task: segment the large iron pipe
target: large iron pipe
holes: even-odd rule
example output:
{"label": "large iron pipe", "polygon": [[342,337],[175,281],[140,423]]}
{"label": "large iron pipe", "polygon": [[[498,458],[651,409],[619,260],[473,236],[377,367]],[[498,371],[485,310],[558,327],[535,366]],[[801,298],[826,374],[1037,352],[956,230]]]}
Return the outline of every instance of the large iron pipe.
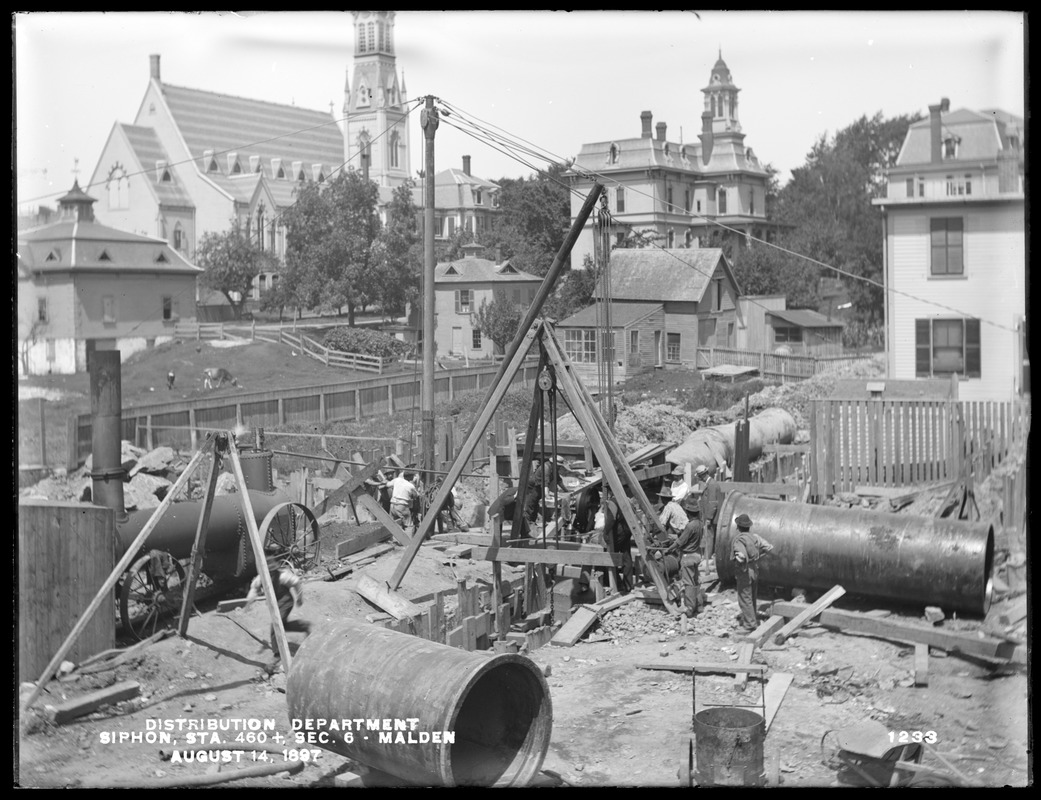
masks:
{"label": "large iron pipe", "polygon": [[447,786],[524,786],[538,773],[548,749],[553,721],[549,688],[538,666],[521,655],[469,652],[365,623],[347,620],[314,632],[301,645],[288,676],[286,692],[291,724],[300,729],[322,730],[321,720],[388,721],[406,720],[414,738],[422,733],[453,732],[454,742],[402,743],[380,742],[378,732],[361,730],[348,743],[343,732],[330,732],[320,746],[412,784]]}
{"label": "large iron pipe", "polygon": [[[703,465],[712,470],[721,462],[732,464],[735,450],[735,422],[722,425],[710,426],[696,430],[683,443],[667,454],[668,461],[674,464],[691,464],[692,468]],[[794,417],[787,411],[780,408],[769,408],[749,418],[749,460],[760,458],[766,443],[790,444],[794,439],[797,429]]]}
{"label": "large iron pipe", "polygon": [[849,593],[901,601],[907,604],[933,605],[970,614],[985,615],[991,603],[994,541],[993,527],[987,522],[973,523],[947,519],[759,499],[733,492],[726,497],[719,513],[715,552],[717,574],[725,580],[734,577],[730,552],[737,530],[733,519],[744,513],[753,520],[752,531],[772,543],[774,550],[759,562],[760,584],[827,590],[838,583]]}
{"label": "large iron pipe", "polygon": [[[178,559],[190,557],[203,504],[202,500],[172,503],[142,547],[143,551],[154,549],[165,550]],[[208,552],[234,552],[247,528],[241,513],[241,505],[237,495],[225,495],[213,499],[206,542]],[[116,526],[121,552],[126,552],[156,509],[146,508],[130,514],[128,518]],[[258,527],[272,509],[287,502],[288,496],[282,491],[261,492],[250,490],[249,495]],[[287,525],[291,512],[285,511]]]}
{"label": "large iron pipe", "polygon": [[91,410],[93,418],[92,449],[92,499],[94,503],[114,510],[117,520],[125,516],[123,480],[126,472],[122,469],[121,446],[122,435],[121,376],[120,352],[116,350],[92,352],[90,360],[90,378]]}

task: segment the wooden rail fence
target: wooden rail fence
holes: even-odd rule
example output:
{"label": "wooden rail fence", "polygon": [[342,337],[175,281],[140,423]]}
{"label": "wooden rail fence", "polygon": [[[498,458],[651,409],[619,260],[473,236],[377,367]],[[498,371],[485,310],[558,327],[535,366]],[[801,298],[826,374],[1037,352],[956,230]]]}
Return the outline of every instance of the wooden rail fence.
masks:
{"label": "wooden rail fence", "polygon": [[[401,373],[321,386],[301,387],[265,392],[247,392],[191,402],[184,401],[124,408],[122,414],[122,438],[149,449],[163,444],[182,450],[197,449],[200,430],[229,430],[241,425],[251,428],[275,429],[285,424],[345,420],[358,421],[380,415],[388,415],[420,408],[420,375],[411,373]],[[435,374],[434,403],[449,401],[462,393],[489,389],[498,373],[493,365],[439,371]],[[90,413],[69,416],[67,470],[78,469],[92,449],[92,421]],[[536,378],[537,363],[532,361],[518,371],[513,383],[528,385]]]}
{"label": "wooden rail fence", "polygon": [[183,338],[199,340],[224,340],[226,336],[223,323],[177,322],[174,327],[174,335],[179,338]]}
{"label": "wooden rail fence", "polygon": [[820,373],[848,366],[854,363],[872,359],[872,355],[852,355],[828,357],[819,357],[775,354],[766,352],[720,348],[698,348],[696,355],[696,368],[703,369],[724,365],[756,368],[760,376],[767,379],[776,379],[784,383],[804,380]]}
{"label": "wooden rail fence", "polygon": [[1030,419],[1029,402],[878,400],[814,400],[810,416],[811,462],[811,494],[816,497],[842,492],[853,492],[858,485],[903,486],[957,479],[967,467],[978,482],[1026,441]]}
{"label": "wooden rail fence", "polygon": [[397,362],[398,358],[385,358],[345,352],[329,348],[317,342],[303,333],[292,333],[280,327],[276,330],[257,330],[254,325],[251,332],[253,339],[278,344],[285,344],[300,350],[303,354],[320,361],[327,366],[333,366],[360,371],[371,372],[382,375],[385,369]]}

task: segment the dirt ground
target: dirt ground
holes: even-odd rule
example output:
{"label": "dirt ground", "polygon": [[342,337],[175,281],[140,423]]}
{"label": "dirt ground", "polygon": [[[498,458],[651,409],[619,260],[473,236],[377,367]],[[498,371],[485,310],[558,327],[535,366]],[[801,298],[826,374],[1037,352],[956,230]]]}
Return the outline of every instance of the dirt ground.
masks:
{"label": "dirt ground", "polygon": [[[20,718],[17,785],[23,787],[154,786],[214,772],[214,764],[171,763],[162,755],[189,746],[185,734],[174,732],[172,742],[119,742],[119,734],[148,734],[150,720],[226,720],[231,725],[271,719],[276,730],[267,734],[276,751],[291,744],[272,740],[290,735],[283,671],[268,672],[274,658],[268,642],[268,619],[263,604],[218,614],[210,601],[192,619],[186,640],[171,636],[148,647],[138,659],[111,671],[51,682],[34,709]],[[777,764],[782,785],[800,787],[841,785],[822,736],[873,718],[891,731],[936,731],[937,749],[965,774],[987,786],[1027,786],[1027,676],[1022,668],[998,667],[933,651],[928,688],[908,686],[915,667],[913,647],[808,626],[784,645],[757,650],[752,662],[795,675],[765,740],[764,765]],[[636,600],[608,614],[572,649],[546,645],[528,655],[546,673],[553,707],[552,739],[543,766],[545,783],[575,786],[679,786],[687,764],[692,725],[692,689],[690,673],[637,669],[639,663],[731,662],[737,658],[735,590],[718,587],[687,633],[660,607]],[[291,617],[288,637],[293,650],[307,637],[345,617],[360,618],[378,611],[352,590],[360,572],[385,580],[399,563],[403,548],[396,548],[347,578],[327,583],[316,571],[305,585],[304,603]],[[400,594],[414,599],[434,590],[454,590],[456,579],[489,579],[486,564],[467,561],[444,564],[444,553],[424,545],[406,575]],[[37,708],[123,680],[139,681],[141,696],[56,727]],[[317,757],[296,774],[241,779],[225,785],[280,788],[331,786],[336,776],[360,768],[342,756],[316,749]],[[729,676],[698,675],[698,701],[740,705],[759,703],[758,683],[751,679],[743,695],[734,694]],[[199,746],[245,749],[244,762],[221,765],[223,773],[254,766],[248,732],[221,732],[222,742],[197,740]],[[939,768],[944,766],[928,753],[922,763]]]}

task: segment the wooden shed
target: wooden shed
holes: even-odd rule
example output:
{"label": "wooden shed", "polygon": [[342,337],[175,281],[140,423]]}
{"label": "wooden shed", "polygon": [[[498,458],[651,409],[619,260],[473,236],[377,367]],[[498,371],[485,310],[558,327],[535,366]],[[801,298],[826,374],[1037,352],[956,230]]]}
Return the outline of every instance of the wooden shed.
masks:
{"label": "wooden shed", "polygon": [[766,341],[768,346],[775,351],[780,347],[787,347],[791,355],[801,355],[819,357],[838,356],[843,354],[842,332],[845,322],[835,319],[830,319],[815,311],[804,309],[794,310],[772,310],[765,313],[767,333]]}

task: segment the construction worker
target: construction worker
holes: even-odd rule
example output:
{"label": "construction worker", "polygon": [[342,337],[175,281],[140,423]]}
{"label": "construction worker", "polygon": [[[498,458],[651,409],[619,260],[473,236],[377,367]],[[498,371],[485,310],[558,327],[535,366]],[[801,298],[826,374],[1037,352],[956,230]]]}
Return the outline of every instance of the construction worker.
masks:
{"label": "construction worker", "polygon": [[415,518],[419,510],[421,499],[421,494],[416,482],[417,473],[410,469],[405,469],[396,477],[388,483],[388,489],[390,496],[390,513],[392,518],[400,524],[402,528],[412,527],[415,523]]}
{"label": "construction worker", "polygon": [[673,482],[671,487],[673,495],[679,502],[682,502],[690,488],[686,480],[684,468],[682,464],[677,464],[670,474]]}
{"label": "construction worker", "polygon": [[723,490],[708,468],[703,464],[699,464],[695,470],[695,478],[700,491],[701,505],[701,516],[704,527],[704,535],[702,539],[702,553],[705,558],[711,557],[714,551],[716,531],[718,519],[718,512],[724,498]]}
{"label": "construction worker", "polygon": [[[273,586],[276,600],[283,626],[285,628],[292,609],[301,605],[303,596],[302,580],[298,572],[290,564],[285,564],[279,567],[269,569],[269,576]],[[264,596],[262,577],[258,574],[251,583],[246,599],[246,607]],[[278,648],[275,626],[272,622],[271,631],[271,646],[276,661],[280,660],[281,654]]]}
{"label": "construction worker", "polygon": [[676,537],[683,531],[689,521],[686,513],[674,496],[671,487],[664,485],[658,494],[664,504],[659,515],[659,521],[662,527],[669,536]]}
{"label": "construction worker", "polygon": [[667,577],[675,583],[675,598],[683,607],[688,617],[693,617],[705,602],[705,597],[700,588],[698,573],[702,557],[700,552],[703,529],[700,517],[699,499],[694,491],[685,497],[682,505],[689,521],[682,531],[664,551],[664,564]]}
{"label": "construction worker", "polygon": [[601,534],[604,547],[622,555],[622,565],[617,570],[619,589],[622,593],[627,593],[634,588],[634,568],[631,550],[633,538],[632,533],[621,511],[618,501],[613,498],[602,500],[601,507],[603,526]]}
{"label": "construction worker", "polygon": [[752,521],[747,514],[741,514],[734,520],[739,532],[732,544],[731,554],[736,581],[742,628],[749,631],[755,630],[758,626],[757,599],[758,565],[760,558],[773,550],[773,546],[766,540],[751,532]]}
{"label": "construction worker", "polygon": [[556,491],[566,493],[566,489],[563,484],[560,471],[565,465],[563,457],[558,456],[555,460],[548,459],[530,472],[525,491],[523,517],[524,522],[522,536],[529,537],[542,508],[544,493]]}

